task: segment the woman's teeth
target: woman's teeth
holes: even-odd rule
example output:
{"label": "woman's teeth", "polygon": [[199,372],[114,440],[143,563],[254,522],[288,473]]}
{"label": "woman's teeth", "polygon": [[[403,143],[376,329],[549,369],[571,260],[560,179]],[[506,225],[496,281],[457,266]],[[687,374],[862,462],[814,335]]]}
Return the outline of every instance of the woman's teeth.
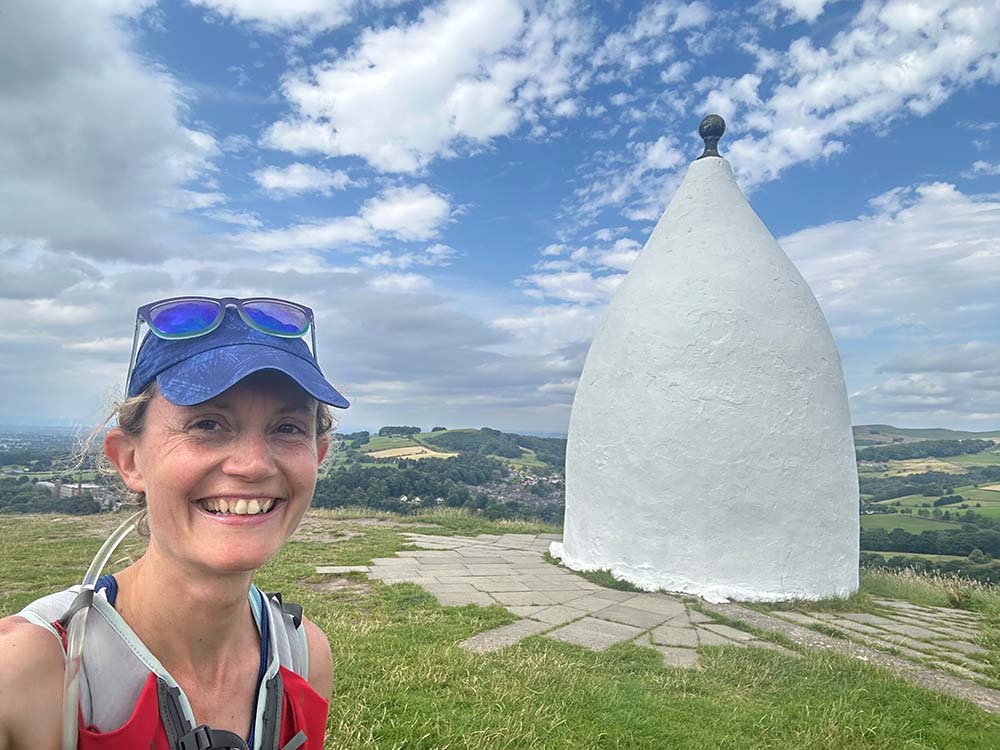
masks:
{"label": "woman's teeth", "polygon": [[202,504],[209,512],[225,514],[252,515],[266,513],[271,509],[275,502],[273,498],[248,499],[241,499],[236,500],[216,499],[204,500]]}

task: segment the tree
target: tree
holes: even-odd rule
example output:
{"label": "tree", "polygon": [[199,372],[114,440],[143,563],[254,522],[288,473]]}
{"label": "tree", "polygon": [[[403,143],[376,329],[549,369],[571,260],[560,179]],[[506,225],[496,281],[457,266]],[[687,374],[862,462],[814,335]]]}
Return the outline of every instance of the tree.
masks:
{"label": "tree", "polygon": [[978,548],[974,548],[968,555],[968,559],[971,563],[978,564],[984,564],[989,563],[993,558]]}
{"label": "tree", "polygon": [[445,427],[440,426],[436,426],[432,428],[431,432],[436,432],[445,431],[448,429]]}

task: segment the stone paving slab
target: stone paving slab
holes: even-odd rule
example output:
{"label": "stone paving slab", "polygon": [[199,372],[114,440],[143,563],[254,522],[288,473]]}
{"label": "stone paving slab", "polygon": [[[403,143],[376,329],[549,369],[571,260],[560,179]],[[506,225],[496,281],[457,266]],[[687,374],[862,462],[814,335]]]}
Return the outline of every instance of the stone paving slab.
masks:
{"label": "stone paving slab", "polygon": [[542,608],[528,616],[533,619],[554,625],[559,625],[579,619],[585,616],[585,613],[567,606],[561,605],[555,605],[550,607]]}
{"label": "stone paving slab", "polygon": [[459,643],[459,646],[468,651],[479,653],[493,652],[517,643],[526,637],[543,632],[552,626],[545,623],[532,620],[521,620],[516,622],[477,634]]}
{"label": "stone paving slab", "polygon": [[927,639],[934,638],[940,634],[919,626],[903,624],[892,624],[884,627],[889,631],[919,639]]}
{"label": "stone paving slab", "polygon": [[625,600],[622,603],[627,606],[646,611],[672,616],[686,612],[686,607],[684,603],[674,598],[665,595],[651,594],[641,594]]}
{"label": "stone paving slab", "polygon": [[651,628],[661,624],[667,619],[667,615],[638,609],[622,604],[615,604],[596,611],[593,616],[600,619],[612,621],[645,629]]}
{"label": "stone paving slab", "polygon": [[651,630],[650,635],[653,643],[659,645],[677,647],[695,648],[699,645],[696,631],[692,628],[688,627],[671,627],[668,625],[662,625]]}
{"label": "stone paving slab", "polygon": [[514,576],[509,578],[472,578],[472,585],[478,590],[490,593],[497,592],[524,592],[531,591],[531,587]]}
{"label": "stone paving slab", "polygon": [[[799,657],[800,653],[716,621],[711,612],[789,637],[801,647],[834,649],[888,668],[917,683],[967,699],[990,711],[1000,713],[1000,692],[969,681],[982,679],[988,666],[972,657],[986,651],[973,642],[980,619],[975,613],[918,605],[886,599],[878,601],[881,614],[776,612],[774,617],[735,605],[700,604],[697,611],[678,598],[664,593],[638,593],[604,588],[542,559],[554,535],[511,534],[470,537],[440,537],[424,534],[407,535],[417,549],[403,550],[394,557],[374,559],[369,566],[318,566],[317,573],[338,574],[367,571],[368,577],[390,583],[415,583],[427,589],[442,606],[502,606],[522,620],[466,639],[460,646],[474,652],[487,652],[510,646],[533,634],[599,651],[626,640],[659,651],[667,666],[697,668],[699,646],[756,647]],[[833,626],[851,640],[833,638],[806,627],[823,623]]]}
{"label": "stone paving slab", "polygon": [[461,606],[472,604],[486,607],[496,603],[488,594],[481,592],[476,592],[471,594],[465,593],[442,593],[434,594],[436,600],[443,606]]}
{"label": "stone paving slab", "polygon": [[695,631],[697,635],[700,646],[721,646],[744,645],[740,642],[734,641],[714,631],[706,630],[701,627],[697,627]]}
{"label": "stone paving slab", "polygon": [[492,597],[498,602],[509,605],[527,606],[532,605],[551,605],[557,603],[545,592],[528,591],[524,592],[495,592]]}
{"label": "stone paving slab", "polygon": [[582,597],[574,599],[567,603],[567,605],[585,612],[592,613],[614,605],[613,601],[593,595],[586,595]]}
{"label": "stone paving slab", "polygon": [[840,628],[871,635],[880,635],[886,632],[877,628],[861,623],[856,622],[852,620],[840,619],[829,619],[828,623]]}
{"label": "stone paving slab", "polygon": [[601,651],[617,643],[634,638],[643,632],[641,628],[589,617],[585,617],[546,634],[547,638],[585,647],[591,650]]}
{"label": "stone paving slab", "polygon": [[700,626],[699,630],[703,631],[707,630],[724,637],[732,641],[743,642],[748,642],[754,639],[753,635],[747,632],[736,629],[724,624],[716,624],[711,623]]}
{"label": "stone paving slab", "polygon": [[956,650],[966,654],[985,654],[989,652],[985,649],[975,644],[960,640],[937,641],[936,644],[952,650]]}

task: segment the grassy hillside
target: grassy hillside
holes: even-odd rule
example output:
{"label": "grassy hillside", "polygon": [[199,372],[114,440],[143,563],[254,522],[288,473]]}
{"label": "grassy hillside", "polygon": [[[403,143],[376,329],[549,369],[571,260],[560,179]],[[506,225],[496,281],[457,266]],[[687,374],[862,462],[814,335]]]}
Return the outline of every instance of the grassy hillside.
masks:
{"label": "grassy hillside", "polygon": [[[443,608],[417,585],[372,583],[359,574],[341,579],[315,576],[316,564],[362,564],[404,548],[406,530],[472,534],[533,530],[524,524],[488,523],[461,513],[432,514],[404,526],[398,518],[353,517],[348,513],[311,513],[293,542],[257,576],[257,584],[299,603],[327,635],[334,653],[335,683],[326,747],[355,750],[575,750],[597,748],[604,750],[902,750],[995,750],[1000,720],[964,702],[921,689],[866,663],[814,649],[795,657],[759,649],[703,647],[701,671],[665,668],[656,652],[626,642],[599,653],[537,637],[495,654],[472,654],[455,647],[461,639],[516,619],[499,606]],[[27,516],[0,518],[0,616],[14,612],[34,597],[76,581],[108,530],[109,520]],[[126,551],[137,555],[141,546],[133,538]]]}
{"label": "grassy hillside", "polygon": [[925,531],[960,528],[960,524],[916,516],[900,514],[877,514],[875,515],[862,515],[860,520],[862,529],[884,529],[889,530],[899,528],[917,534]]}
{"label": "grassy hillside", "polygon": [[1000,431],[980,432],[960,431],[943,428],[927,428],[923,429],[905,428],[898,428],[890,425],[878,424],[871,425],[855,425],[853,429],[855,439],[870,440],[876,440],[880,442],[891,442],[894,437],[902,438],[906,441],[915,440],[940,439],[952,440],[965,439],[981,439],[1000,438]]}

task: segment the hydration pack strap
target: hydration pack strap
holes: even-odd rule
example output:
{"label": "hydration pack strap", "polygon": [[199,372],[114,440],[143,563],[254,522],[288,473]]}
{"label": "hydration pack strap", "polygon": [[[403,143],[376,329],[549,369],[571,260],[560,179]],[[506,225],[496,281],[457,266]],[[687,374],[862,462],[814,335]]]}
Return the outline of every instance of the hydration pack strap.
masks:
{"label": "hydration pack strap", "polygon": [[69,607],[64,613],[56,622],[65,630],[68,626],[74,615],[79,611],[92,605],[94,596],[94,590],[88,587],[83,589],[78,593]]}
{"label": "hydration pack strap", "polygon": [[292,617],[294,626],[297,630],[301,625],[303,614],[303,610],[301,606],[297,604],[289,602],[284,602],[280,592],[265,593],[265,596],[268,600],[276,598],[284,613]]}
{"label": "hydration pack strap", "polygon": [[163,679],[157,678],[157,693],[160,716],[171,750],[248,750],[245,740],[234,733],[223,730],[216,730],[203,725],[189,730],[190,724],[184,716],[180,701],[180,692],[179,688],[169,686]]}
{"label": "hydration pack strap", "polygon": [[281,719],[281,711],[283,703],[283,682],[279,673],[266,682],[266,701],[262,718],[261,739],[260,750],[279,750],[278,745],[280,741]]}
{"label": "hydration pack strap", "polygon": [[281,750],[297,750],[303,746],[307,739],[307,736],[303,731],[299,731]]}

